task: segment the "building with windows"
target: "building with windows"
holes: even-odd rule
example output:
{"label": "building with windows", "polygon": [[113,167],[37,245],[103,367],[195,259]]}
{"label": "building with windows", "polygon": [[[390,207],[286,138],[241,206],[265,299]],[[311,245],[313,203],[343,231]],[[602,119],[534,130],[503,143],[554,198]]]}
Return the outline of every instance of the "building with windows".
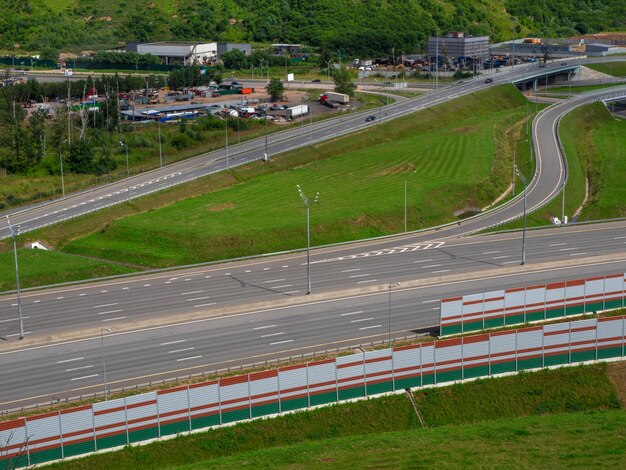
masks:
{"label": "building with windows", "polygon": [[477,59],[489,57],[489,36],[467,36],[462,32],[450,32],[446,36],[438,37],[429,37],[428,44],[428,56],[434,58],[438,52],[441,60],[441,56],[454,61],[465,58],[473,58]]}
{"label": "building with windows", "polygon": [[128,42],[126,45],[126,51],[136,52],[140,54],[151,54],[160,58],[165,65],[203,65],[212,64],[218,61],[221,54],[236,49],[240,49],[246,56],[252,53],[250,44],[242,43],[219,43],[215,42],[209,43],[173,42],[162,42],[146,43]]}

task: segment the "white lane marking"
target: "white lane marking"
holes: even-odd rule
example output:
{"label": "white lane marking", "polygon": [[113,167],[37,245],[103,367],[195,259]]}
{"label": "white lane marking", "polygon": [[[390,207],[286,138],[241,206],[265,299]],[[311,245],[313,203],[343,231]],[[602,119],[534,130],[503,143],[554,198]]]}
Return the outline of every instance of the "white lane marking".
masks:
{"label": "white lane marking", "polygon": [[432,268],[436,267],[440,267],[442,265],[440,264],[434,264],[436,265],[431,265],[423,266],[424,269]]}
{"label": "white lane marking", "polygon": [[164,284],[171,284],[171,281],[165,281]]}
{"label": "white lane marking", "polygon": [[92,365],[85,365],[87,366],[83,366],[74,368],[66,369],[65,372],[72,372],[77,370],[81,370],[95,367]]}
{"label": "white lane marking", "polygon": [[116,302],[112,303],[111,303],[99,305],[93,306],[93,308],[100,308],[114,306],[119,304]]}
{"label": "white lane marking", "polygon": [[177,340],[163,343],[159,344],[162,346],[176,344],[177,344],[188,341],[185,339],[180,339],[182,340]]}
{"label": "white lane marking", "polygon": [[492,257],[491,259],[495,260],[498,259],[502,259],[509,258],[509,256],[507,255],[504,255],[500,256]]}
{"label": "white lane marking", "polygon": [[33,303],[39,303],[42,301],[40,300],[34,300]]}
{"label": "white lane marking", "polygon": [[269,268],[264,268],[263,271],[267,271],[271,269]]}
{"label": "white lane marking", "polygon": [[[20,333],[17,333],[13,334],[5,335],[6,338],[11,337],[20,336]],[[26,332],[24,332],[24,336],[32,333],[29,331]]]}
{"label": "white lane marking", "polygon": [[187,299],[185,300],[189,302],[203,300],[210,298],[210,296],[206,296],[202,297],[199,297]]}
{"label": "white lane marking", "polygon": [[284,294],[294,294],[300,292],[299,290],[295,290],[291,291],[285,291]]}
{"label": "white lane marking", "polygon": [[185,361],[190,360],[197,359],[202,357],[202,355],[199,355],[195,356],[184,358],[177,359],[177,362]]}
{"label": "white lane marking", "polygon": [[619,239],[626,239],[626,236],[619,236],[617,237],[612,238],[616,240]]}
{"label": "white lane marking", "polygon": [[363,313],[362,309],[361,311],[358,311],[348,312],[340,314],[340,316],[348,316],[352,315],[359,314]]}
{"label": "white lane marking", "polygon": [[560,246],[567,245],[567,243],[556,243],[554,244],[549,244],[549,248],[550,247]]}
{"label": "white lane marking", "polygon": [[271,325],[268,325],[256,327],[252,329],[253,331],[258,330],[270,328],[278,326],[275,324]]}
{"label": "white lane marking", "polygon": [[102,320],[103,322],[114,321],[123,319],[128,318],[125,316],[120,317],[112,318],[108,319],[104,319]]}
{"label": "white lane marking", "polygon": [[100,312],[98,312],[98,315],[102,315],[121,312],[124,310],[122,309],[117,309],[115,310],[111,310]]}
{"label": "white lane marking", "polygon": [[364,330],[368,329],[377,328],[381,327],[382,325],[378,324],[380,325],[376,325],[364,327],[359,328],[359,330]]}
{"label": "white lane marking", "polygon": [[213,277],[210,275],[208,275],[204,277],[207,279]]}
{"label": "white lane marking", "polygon": [[189,278],[185,278],[184,281],[191,281],[191,279]]}
{"label": "white lane marking", "polygon": [[433,307],[432,310],[438,310],[441,308],[439,307]]}
{"label": "white lane marking", "polygon": [[283,278],[280,279],[277,279],[264,281],[264,283],[268,283],[281,282],[287,280]]}
{"label": "white lane marking", "polygon": [[80,358],[75,358],[58,361],[55,363],[60,364],[61,364],[69,362],[73,362],[75,361],[82,360],[85,358],[83,357],[78,357]]}
{"label": "white lane marking", "polygon": [[286,265],[283,265],[282,268],[287,268],[290,266]]}
{"label": "white lane marking", "polygon": [[370,318],[367,318],[352,320],[351,323],[363,322],[364,321],[370,321],[374,319],[373,317],[368,317]]}
{"label": "white lane marking", "polygon": [[123,287],[123,290],[128,290],[131,288],[127,287]]}
{"label": "white lane marking", "polygon": [[511,261],[507,261],[500,263],[504,265],[506,264],[510,264],[519,263],[519,260],[513,260]]}
{"label": "white lane marking", "polygon": [[94,374],[90,375],[81,377],[78,377],[70,379],[72,381],[82,380],[85,379],[90,378],[97,377],[100,375],[98,374]]}
{"label": "white lane marking", "polygon": [[247,273],[251,273],[251,270],[246,270],[243,272]]}
{"label": "white lane marking", "polygon": [[103,290],[101,291],[99,292],[101,293],[108,293],[108,290]]}
{"label": "white lane marking", "polygon": [[412,263],[420,263],[431,262],[434,260],[430,259],[425,259],[427,260],[421,260],[415,261]]}
{"label": "white lane marking", "polygon": [[270,343],[271,346],[280,344],[289,343],[293,341],[292,339],[288,340],[278,342]]}
{"label": "white lane marking", "polygon": [[276,332],[278,333],[273,333],[259,336],[262,338],[277,336],[285,334],[285,332]]}
{"label": "white lane marking", "polygon": [[439,299],[432,299],[430,300],[422,301],[423,304],[431,303],[435,302],[439,302],[441,300]]}
{"label": "white lane marking", "polygon": [[214,302],[210,302],[212,303],[208,303],[195,305],[194,304],[194,308],[209,306],[217,304]]}
{"label": "white lane marking", "polygon": [[[0,320],[0,323],[8,322],[12,321],[16,321],[20,319],[19,317],[15,317],[15,318],[6,319],[2,320]],[[23,316],[22,319],[26,319],[31,318],[28,316]]]}
{"label": "white lane marking", "polygon": [[79,296],[86,296],[86,293],[80,293]]}
{"label": "white lane marking", "polygon": [[229,276],[233,273],[228,272],[228,273],[223,274],[226,276]]}
{"label": "white lane marking", "polygon": [[170,351],[167,353],[172,354],[187,351],[195,349],[195,347],[187,347],[189,348],[186,348],[175,350]]}
{"label": "white lane marking", "polygon": [[180,295],[190,295],[202,293],[205,291],[203,290],[198,290],[196,291],[192,291],[188,292],[180,293]]}
{"label": "white lane marking", "polygon": [[560,251],[570,251],[578,249],[579,248],[573,247],[569,247],[571,248],[562,248],[558,250]]}
{"label": "white lane marking", "polygon": [[445,270],[440,270],[432,271],[433,275],[435,273],[439,273],[448,272],[451,270],[449,269],[443,269]]}
{"label": "white lane marking", "polygon": [[150,284],[144,284],[144,287],[148,287],[152,285]]}
{"label": "white lane marking", "polygon": [[57,300],[60,300],[65,298],[62,296],[58,297],[57,296]]}
{"label": "white lane marking", "polygon": [[340,273],[345,273],[357,271],[360,271],[361,268],[355,268],[353,269],[341,270]]}
{"label": "white lane marking", "polygon": [[367,280],[357,281],[357,284],[373,282],[375,282],[378,280],[376,279],[371,279]]}
{"label": "white lane marking", "polygon": [[368,273],[364,273],[362,274],[358,274],[349,276],[349,279],[362,277],[369,276],[371,275]]}
{"label": "white lane marking", "polygon": [[588,253],[584,252],[579,252],[577,253],[570,253],[569,256],[576,256],[585,255]]}
{"label": "white lane marking", "polygon": [[497,251],[491,251],[481,253],[484,255],[495,254],[502,252],[499,250],[495,250]]}

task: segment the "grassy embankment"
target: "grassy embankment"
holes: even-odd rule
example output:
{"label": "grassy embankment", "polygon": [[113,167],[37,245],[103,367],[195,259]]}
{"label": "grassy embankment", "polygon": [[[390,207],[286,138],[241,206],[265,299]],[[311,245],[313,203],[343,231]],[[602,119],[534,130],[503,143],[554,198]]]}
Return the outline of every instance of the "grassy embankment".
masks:
{"label": "grassy embankment", "polygon": [[626,77],[626,60],[622,62],[610,62],[590,64],[586,64],[586,68],[587,67],[600,72],[617,77]]}
{"label": "grassy embankment", "polygon": [[[25,235],[22,239],[42,239],[63,251],[147,267],[163,267],[301,247],[305,245],[304,208],[296,190],[297,183],[310,195],[319,190],[321,199],[311,212],[313,245],[368,237],[402,231],[403,225],[404,180],[408,185],[408,226],[410,230],[456,219],[452,213],[468,206],[484,206],[499,195],[509,183],[511,150],[510,142],[519,137],[525,117],[524,98],[512,87],[505,86],[493,91],[482,92],[382,125],[373,123],[369,131],[277,156],[269,164],[255,163],[215,175],[119,206]],[[10,269],[5,269],[2,281],[6,289],[12,286]],[[7,264],[10,259],[6,252],[1,260]],[[61,281],[73,278],[69,272]]]}
{"label": "grassy embankment", "polygon": [[[594,103],[577,109],[564,117],[560,127],[560,134],[568,162],[568,179],[565,196],[565,214],[571,217],[585,199],[585,175],[590,176],[590,199],[581,214],[579,220],[592,220],[626,216],[626,191],[620,176],[626,173],[626,121],[614,119],[602,103]],[[560,196],[543,208],[527,216],[528,226],[540,226],[549,224],[552,216],[561,217],[561,208],[562,200]],[[522,222],[519,220],[502,228],[520,228]]]}
{"label": "grassy embankment", "polygon": [[127,448],[122,451],[93,456],[56,465],[51,468],[75,469],[98,468],[171,468],[240,467],[244,466],[306,468],[314,466],[353,467],[355,463],[364,468],[397,468],[414,463],[454,467],[483,462],[489,466],[507,467],[525,465],[555,468],[543,462],[569,466],[608,466],[616,469],[624,458],[626,419],[616,388],[609,378],[625,372],[622,364],[602,364],[542,371],[419,391],[414,394],[428,429],[422,430],[406,396],[398,395],[327,407],[266,420],[260,420],[140,447]]}
{"label": "grassy embankment", "polygon": [[578,85],[572,84],[572,87],[565,86],[553,87],[549,88],[541,94],[557,94],[561,95],[565,94],[566,98],[570,90],[572,94],[582,93],[592,91],[610,88],[621,85],[612,84],[590,85]]}

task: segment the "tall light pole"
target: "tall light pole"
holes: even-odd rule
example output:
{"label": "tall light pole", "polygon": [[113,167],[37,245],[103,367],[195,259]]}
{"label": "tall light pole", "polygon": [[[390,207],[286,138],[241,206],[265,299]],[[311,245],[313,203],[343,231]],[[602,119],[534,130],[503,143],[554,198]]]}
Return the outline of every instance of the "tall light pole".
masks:
{"label": "tall light pole", "polygon": [[19,232],[19,226],[13,227],[10,222],[9,216],[7,216],[7,223],[13,239],[14,254],[14,258],[16,277],[16,294],[18,310],[19,322],[19,339],[22,340],[24,336],[23,316],[20,292],[19,273],[18,261],[17,256],[17,236]]}
{"label": "tall light pole", "polygon": [[161,120],[157,119],[158,133],[159,145],[159,149],[160,167],[162,167],[163,166],[162,149],[161,130],[160,129],[160,121]]}
{"label": "tall light pole", "polygon": [[310,206],[318,201],[319,192],[316,193],[313,200],[308,199],[298,184],[297,189],[306,207],[306,217],[307,239],[307,295],[311,293],[311,284],[310,261]]}
{"label": "tall light pole", "polygon": [[437,92],[438,88],[438,75],[439,63],[438,65],[439,59],[439,27],[437,27],[436,30],[436,56],[435,61],[436,59],[435,74],[435,89]]}
{"label": "tall light pole", "polygon": [[108,400],[108,394],[106,374],[106,362],[105,358],[104,339],[104,331],[109,332],[112,330],[109,328],[101,328],[101,352],[103,372],[103,379],[104,389],[105,401]]}
{"label": "tall light pole", "polygon": [[62,196],[65,197],[65,192],[64,177],[63,164],[62,153],[62,149],[59,149],[60,168],[61,174],[62,192]]}
{"label": "tall light pole", "polygon": [[401,284],[397,282],[394,283],[390,283],[387,285],[388,291],[388,342],[390,349],[392,344],[391,339],[391,296],[392,288]]}
{"label": "tall light pole", "polygon": [[129,170],[129,165],[128,146],[121,140],[120,139],[119,143],[121,147],[125,149],[127,175],[126,180],[127,178],[127,199],[130,199],[130,194],[129,196],[130,190],[130,186],[129,177],[130,179]]}
{"label": "tall light pole", "polygon": [[225,141],[226,159],[227,169],[229,169],[229,157],[228,138],[228,117],[226,118],[225,135]]}
{"label": "tall light pole", "polygon": [[521,265],[524,265],[526,260],[525,243],[526,221],[526,202],[527,184],[527,180],[525,176],[521,172],[517,166],[515,166],[515,171],[518,177],[520,178],[524,185],[523,202],[523,225],[522,248],[522,256]]}
{"label": "tall light pole", "polygon": [[406,234],[407,230],[407,180],[405,177],[404,182],[404,231]]}
{"label": "tall light pole", "polygon": [[268,116],[266,114],[264,118],[265,122],[265,146],[264,161],[268,162],[267,161],[269,160],[268,145],[268,132],[267,121]]}

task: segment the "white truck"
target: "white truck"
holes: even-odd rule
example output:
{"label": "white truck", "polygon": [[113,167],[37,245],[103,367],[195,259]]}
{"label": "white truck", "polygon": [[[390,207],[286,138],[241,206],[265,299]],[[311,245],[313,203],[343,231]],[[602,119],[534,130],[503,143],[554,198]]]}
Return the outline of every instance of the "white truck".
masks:
{"label": "white truck", "polygon": [[306,105],[298,105],[288,108],[289,113],[289,117],[292,119],[299,117],[304,116],[309,114],[309,106],[305,104]]}
{"label": "white truck", "polygon": [[324,93],[328,100],[342,104],[346,104],[349,103],[349,95],[341,93],[331,92],[326,92]]}

